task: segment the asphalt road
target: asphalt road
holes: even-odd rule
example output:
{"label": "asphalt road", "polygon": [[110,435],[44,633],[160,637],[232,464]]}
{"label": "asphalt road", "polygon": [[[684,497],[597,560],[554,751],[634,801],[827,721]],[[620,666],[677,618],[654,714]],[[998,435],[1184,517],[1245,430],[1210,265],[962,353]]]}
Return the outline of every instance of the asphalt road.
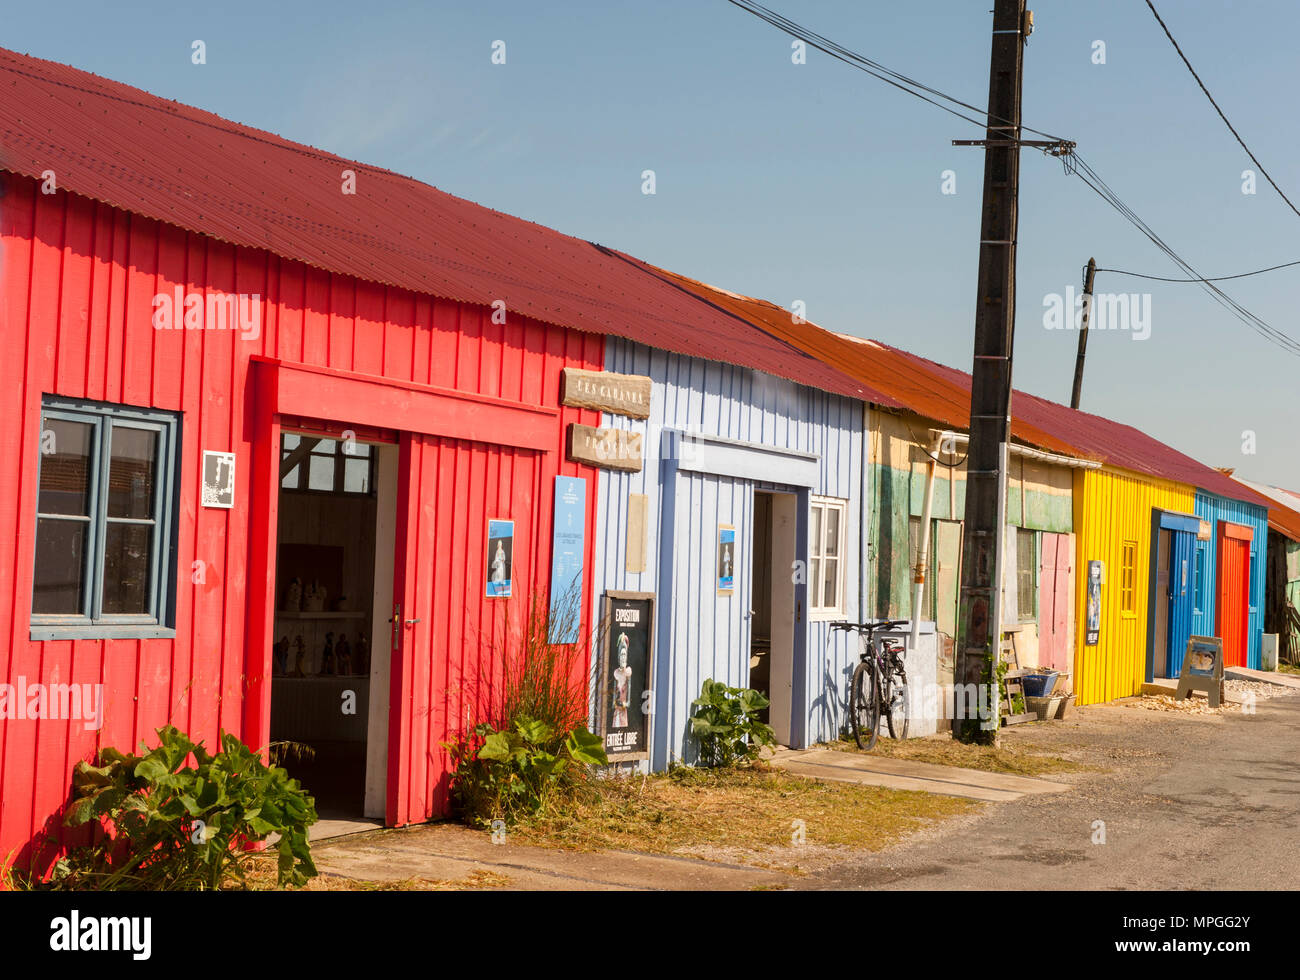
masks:
{"label": "asphalt road", "polygon": [[977,815],[948,821],[926,836],[819,872],[794,887],[897,889],[1296,889],[1300,881],[1300,695],[1257,702],[1255,713],[1201,716],[1152,711],[1122,702],[1075,710],[1073,719],[1008,731],[1004,737],[1058,750],[1073,759],[1105,770],[1047,776],[1075,786],[1068,792],[988,805]]}

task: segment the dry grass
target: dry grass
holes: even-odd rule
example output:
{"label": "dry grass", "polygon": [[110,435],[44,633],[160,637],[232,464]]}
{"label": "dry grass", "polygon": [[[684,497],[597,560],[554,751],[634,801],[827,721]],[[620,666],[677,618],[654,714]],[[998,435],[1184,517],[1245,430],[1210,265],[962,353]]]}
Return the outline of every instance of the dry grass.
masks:
{"label": "dry grass", "polygon": [[[881,737],[870,754],[890,758],[991,772],[1028,776],[1089,770],[1089,766],[1052,754],[1045,754],[1032,745],[1004,737],[997,747],[964,744],[953,739],[949,733],[943,732],[936,735],[902,741]],[[825,746],[838,751],[861,752],[852,740],[837,740]]]}
{"label": "dry grass", "polygon": [[[818,782],[759,766],[725,770],[680,769],[668,774],[603,779],[595,791],[576,803],[561,817],[542,817],[521,824],[511,832],[515,841],[525,844],[583,850],[618,849],[669,854],[684,854],[792,870],[789,852],[808,853],[807,847],[878,851],[945,818],[967,813],[981,805],[969,800],[851,784]],[[798,821],[802,821],[804,842],[794,845]]]}

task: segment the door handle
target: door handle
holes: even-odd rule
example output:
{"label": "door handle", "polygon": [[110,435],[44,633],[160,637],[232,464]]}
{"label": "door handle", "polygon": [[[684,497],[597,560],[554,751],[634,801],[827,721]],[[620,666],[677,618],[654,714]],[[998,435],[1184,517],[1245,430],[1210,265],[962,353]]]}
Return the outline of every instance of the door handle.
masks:
{"label": "door handle", "polygon": [[414,619],[408,619],[404,621],[407,626],[413,625],[422,621],[419,617]]}

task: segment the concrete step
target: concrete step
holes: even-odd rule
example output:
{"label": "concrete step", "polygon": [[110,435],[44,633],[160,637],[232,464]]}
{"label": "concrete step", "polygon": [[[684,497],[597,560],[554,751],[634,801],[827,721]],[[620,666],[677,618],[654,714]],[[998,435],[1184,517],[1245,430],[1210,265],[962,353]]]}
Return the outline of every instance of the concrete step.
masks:
{"label": "concrete step", "polygon": [[793,773],[814,778],[934,793],[992,802],[1005,802],[1034,794],[1060,792],[1069,789],[1068,785],[1038,778],[944,766],[861,753],[819,749],[778,752],[771,760],[772,764]]}

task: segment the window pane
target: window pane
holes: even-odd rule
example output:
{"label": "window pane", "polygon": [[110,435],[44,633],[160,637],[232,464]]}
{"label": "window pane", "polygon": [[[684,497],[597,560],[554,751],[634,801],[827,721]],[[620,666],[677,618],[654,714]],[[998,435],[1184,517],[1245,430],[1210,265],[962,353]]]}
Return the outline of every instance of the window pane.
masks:
{"label": "window pane", "polygon": [[108,516],[150,520],[154,515],[153,506],[158,438],[157,431],[115,425],[112,429],[108,503]]}
{"label": "window pane", "polygon": [[282,437],[282,449],[291,450],[299,446],[301,437],[299,435],[291,433],[285,433]]}
{"label": "window pane", "polygon": [[332,439],[321,438],[317,440],[316,444],[311,451],[318,454],[333,456],[337,453],[336,441]]}
{"label": "window pane", "polygon": [[314,490],[332,491],[334,487],[334,459],[330,457],[323,457],[312,455],[310,461],[308,488]]}
{"label": "window pane", "polygon": [[346,458],[344,465],[344,491],[355,493],[369,493],[369,488],[370,463],[368,459]]}
{"label": "window pane", "polygon": [[298,489],[299,474],[302,468],[301,464],[297,464],[282,478],[282,487],[292,489]]}
{"label": "window pane", "polygon": [[821,559],[817,557],[812,557],[810,564],[810,577],[809,581],[810,585],[809,591],[810,595],[810,601],[813,608],[821,608],[821,590],[820,586],[821,580]]}
{"label": "window pane", "polygon": [[149,552],[152,527],[148,525],[128,524],[109,522],[106,528],[102,611],[106,614],[149,614]]}
{"label": "window pane", "polygon": [[[811,508],[810,546],[811,556],[820,556],[823,552],[823,547],[821,529],[822,506],[814,504]],[[818,581],[814,575],[813,582]]]}
{"label": "window pane", "polygon": [[826,539],[824,555],[838,557],[840,553],[839,529],[840,523],[840,511],[838,507],[829,506],[825,507],[825,529]]}
{"label": "window pane", "polygon": [[825,564],[825,577],[822,607],[832,609],[837,606],[838,564],[838,559],[826,559]]}
{"label": "window pane", "polygon": [[48,615],[79,615],[83,613],[85,547],[90,522],[41,518],[38,519],[33,596],[33,613]]}
{"label": "window pane", "polygon": [[90,459],[93,436],[92,424],[46,417],[41,437],[40,479],[38,509],[42,513],[89,516]]}

